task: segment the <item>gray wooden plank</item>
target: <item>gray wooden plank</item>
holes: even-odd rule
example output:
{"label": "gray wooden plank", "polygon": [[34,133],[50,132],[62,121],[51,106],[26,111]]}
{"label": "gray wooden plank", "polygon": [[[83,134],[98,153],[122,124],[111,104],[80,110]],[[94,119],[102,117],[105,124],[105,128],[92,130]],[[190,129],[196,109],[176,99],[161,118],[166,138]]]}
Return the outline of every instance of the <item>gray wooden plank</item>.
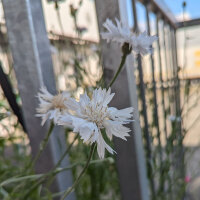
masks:
{"label": "gray wooden plank", "polygon": [[[122,197],[123,200],[131,200],[135,199],[140,200],[149,200],[149,195],[147,184],[146,171],[144,159],[144,156],[139,118],[137,99],[136,87],[134,75],[133,62],[133,58],[130,54],[127,59],[126,66],[122,71],[118,78],[112,87],[112,92],[116,93],[111,105],[116,107],[119,109],[131,106],[135,107],[134,108],[134,116],[135,122],[131,125],[132,129],[131,135],[126,142],[116,138],[114,138],[115,149],[117,152],[116,159],[117,157],[117,166],[119,174],[120,185]],[[104,31],[102,25],[108,17],[112,20],[121,17],[121,20],[126,23],[128,18],[127,19],[126,13],[127,13],[125,1],[121,1],[113,0],[106,1],[96,0],[96,6],[97,18],[100,32]],[[102,51],[102,63],[104,68],[105,78],[106,83],[109,83],[117,69],[119,65],[122,54],[121,54],[119,45],[115,43],[107,43],[103,40],[100,40],[101,47]]]}
{"label": "gray wooden plank", "polygon": [[[46,86],[50,92],[55,93],[56,91],[52,62],[51,57],[49,41],[47,37],[41,3],[41,0],[2,0],[6,20],[6,24],[8,32],[9,42],[14,62],[14,66],[20,94],[22,101],[22,108],[29,137],[33,156],[35,156],[38,150],[40,142],[43,138],[48,129],[48,126],[40,127],[41,120],[35,117],[36,109],[38,106],[38,100],[36,96],[42,84]],[[64,133],[63,129],[59,127],[55,127],[54,131],[50,139],[50,141],[46,149],[36,164],[36,172],[45,172],[52,168],[66,148]],[[72,176],[70,171],[64,172],[58,176],[54,190],[59,192],[72,185]],[[65,167],[70,164],[67,157],[62,163],[61,166]],[[67,199],[75,200],[75,194],[73,193]]]}

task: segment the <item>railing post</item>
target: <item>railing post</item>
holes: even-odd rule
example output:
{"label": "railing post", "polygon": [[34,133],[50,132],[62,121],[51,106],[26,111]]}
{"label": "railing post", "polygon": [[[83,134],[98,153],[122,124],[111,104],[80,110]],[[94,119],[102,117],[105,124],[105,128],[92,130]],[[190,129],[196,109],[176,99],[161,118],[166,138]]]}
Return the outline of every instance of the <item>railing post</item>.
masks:
{"label": "railing post", "polygon": [[[20,94],[22,101],[22,109],[32,150],[33,157],[37,153],[40,143],[48,129],[48,126],[40,127],[41,119],[35,117],[36,109],[38,106],[38,101],[36,96],[42,84],[46,86],[50,92],[55,93],[56,91],[53,69],[50,50],[50,45],[47,37],[42,9],[41,0],[2,0],[5,15],[10,47],[14,63],[14,67],[18,84]],[[64,132],[60,127],[55,127],[54,131],[51,136],[50,141],[46,149],[36,164],[36,172],[44,172],[52,168],[59,159],[66,147]],[[61,191],[72,185],[72,180],[71,171],[58,174],[55,191]],[[67,157],[60,166],[66,166],[70,164]],[[68,199],[74,200],[75,198],[74,193]]]}
{"label": "railing post", "polygon": [[163,81],[163,68],[161,54],[161,42],[159,36],[161,35],[160,30],[159,24],[160,18],[159,20],[159,15],[157,15],[156,18],[156,34],[158,35],[158,39],[157,43],[158,47],[158,52],[159,68],[159,75],[161,88],[162,106],[163,117],[164,123],[163,121],[164,126],[164,130],[166,141],[167,139],[167,128],[166,119],[167,121],[166,114],[166,110],[165,106],[166,107],[164,90]]}
{"label": "railing post", "polygon": [[[136,89],[136,85],[134,76],[133,63],[133,56],[131,55],[127,57],[126,67],[122,71],[118,78],[112,87],[112,91],[116,93],[116,97],[111,106],[115,106],[120,109],[130,106],[134,106],[134,116],[133,131],[129,134],[131,135],[126,142],[123,141],[116,138],[114,140],[115,145],[115,149],[117,152],[117,166],[119,174],[120,185],[122,197],[123,200],[131,200],[135,199],[140,200],[148,200],[149,196],[144,155],[139,117],[138,108],[138,102]],[[126,1],[122,0],[112,0],[106,1],[96,0],[96,6],[97,18],[100,32],[104,31],[102,25],[105,21],[107,17],[113,20],[120,17],[123,22],[128,23]],[[118,66],[120,62],[121,54],[120,50],[121,48],[118,44],[112,43],[107,44],[106,41],[100,40],[102,51],[102,60],[104,69],[105,77],[107,84],[111,79],[116,71]]]}

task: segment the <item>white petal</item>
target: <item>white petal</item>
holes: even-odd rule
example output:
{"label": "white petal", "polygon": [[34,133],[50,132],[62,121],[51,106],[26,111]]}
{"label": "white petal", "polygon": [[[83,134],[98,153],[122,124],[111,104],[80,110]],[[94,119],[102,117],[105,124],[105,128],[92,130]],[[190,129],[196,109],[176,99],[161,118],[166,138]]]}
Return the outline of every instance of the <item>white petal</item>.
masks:
{"label": "white petal", "polygon": [[152,48],[151,46],[156,39],[157,41],[158,37],[156,36],[148,36],[147,33],[148,32],[144,32],[138,35],[139,36],[134,36],[131,38],[132,42],[131,43],[133,50],[134,51],[137,53],[141,53],[139,54],[145,55],[149,53],[152,53]]}
{"label": "white petal", "polygon": [[70,98],[65,101],[64,102],[65,106],[70,110],[76,111],[76,110],[80,109],[80,107],[78,103],[75,99],[71,98]]}
{"label": "white petal", "polygon": [[109,120],[105,120],[103,123],[104,127],[105,127],[107,136],[108,136],[110,139],[112,134],[113,135],[120,138],[124,140],[128,140],[125,138],[130,135],[127,133],[130,132],[130,129],[124,126],[118,122]]}
{"label": "white petal", "polygon": [[62,91],[62,96],[66,98],[70,98],[71,96],[69,92],[65,91],[63,93]]}
{"label": "white petal", "polygon": [[99,136],[97,140],[97,151],[100,158],[101,159],[103,159],[105,154],[105,147],[111,154],[116,153],[104,140],[101,134],[99,134]]}
{"label": "white petal", "polygon": [[129,119],[133,117],[133,108],[131,107],[119,110],[113,107],[109,107],[111,108],[108,108],[109,117],[113,120],[118,121],[124,124],[128,123],[132,121],[134,120]]}
{"label": "white petal", "polygon": [[71,117],[72,121],[72,125],[74,128],[74,130],[72,131],[76,132],[80,132],[80,128],[82,124],[87,123],[87,121],[83,119],[76,117],[73,116]]}
{"label": "white petal", "polygon": [[93,123],[91,122],[87,122],[89,123],[85,123],[80,126],[80,132],[81,140],[82,138],[84,142],[91,142],[91,143],[95,142],[98,137],[99,134],[97,126]]}
{"label": "white petal", "polygon": [[63,125],[71,128],[75,128],[72,126],[72,116],[70,114],[66,113],[65,113],[59,117],[57,121],[58,126],[59,125]]}
{"label": "white petal", "polygon": [[84,95],[80,95],[80,101],[79,101],[82,107],[83,106],[84,107],[88,105],[90,101],[90,99],[87,95],[87,93],[82,94]]}
{"label": "white petal", "polygon": [[105,32],[101,33],[102,38],[107,40],[108,43],[110,40],[115,41],[121,44],[122,44],[129,41],[132,33],[131,32],[129,28],[123,24],[118,21],[118,19],[114,20],[116,21],[116,25],[114,25],[112,21],[108,19],[107,19],[105,23],[103,25],[107,30],[107,32]]}
{"label": "white petal", "polygon": [[111,89],[109,88],[104,98],[103,103],[104,101],[103,105],[106,106],[109,104],[115,94],[116,93],[109,94],[111,93]]}
{"label": "white petal", "polygon": [[48,100],[52,98],[53,96],[54,95],[50,94],[45,86],[42,86],[39,93],[38,92],[38,96],[39,96],[45,100]]}
{"label": "white petal", "polygon": [[49,117],[49,114],[48,113],[43,115],[41,125],[43,126]]}

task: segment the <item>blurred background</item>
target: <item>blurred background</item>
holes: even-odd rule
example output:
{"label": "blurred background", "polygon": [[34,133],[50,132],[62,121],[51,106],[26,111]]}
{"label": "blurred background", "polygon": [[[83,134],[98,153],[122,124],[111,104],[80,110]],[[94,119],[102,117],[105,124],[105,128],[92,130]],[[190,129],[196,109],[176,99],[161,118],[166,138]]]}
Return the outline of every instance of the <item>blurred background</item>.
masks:
{"label": "blurred background", "polygon": [[[70,91],[76,99],[86,90],[89,94],[95,88],[104,85],[102,78],[103,74],[106,82],[111,76],[110,68],[105,65],[105,47],[111,47],[101,40],[99,33],[102,28],[100,22],[108,17],[109,9],[112,17],[117,13],[116,17],[122,16],[123,12],[118,12],[122,6],[126,13],[126,22],[132,30],[141,32],[146,31],[151,35],[157,35],[160,39],[153,44],[153,54],[145,56],[132,55],[134,62],[131,64],[135,81],[138,104],[138,108],[144,153],[148,195],[148,199],[177,199],[200,200],[200,113],[200,11],[200,1],[194,0],[183,1],[179,0],[134,0],[110,1],[114,4],[105,1],[83,0],[41,0],[47,34],[50,44],[49,48],[51,55],[55,77],[56,91]],[[23,105],[18,85],[19,79],[24,77],[16,76],[16,71],[21,69],[15,67],[15,58],[12,45],[14,45],[12,34],[8,34],[9,30],[8,26],[13,26],[4,14],[12,15],[7,6],[0,1],[0,135],[0,182],[18,174],[27,164],[31,158],[31,141],[27,134],[29,130],[24,114],[29,109]],[[127,200],[132,199],[131,193],[124,195],[126,185],[121,179],[122,174],[118,158],[107,153],[105,161],[90,165],[86,175],[75,190],[75,198],[79,200],[112,200],[122,199]],[[86,160],[89,148],[78,139],[74,144],[69,156],[69,163],[75,163],[81,160]],[[70,129],[65,129],[66,144],[72,143],[75,135]],[[7,188],[0,188],[0,196],[3,200],[6,194],[14,188],[13,184]],[[76,178],[82,166],[72,168],[72,178]],[[119,107],[125,105],[120,101],[115,102]],[[133,199],[144,199],[136,195]],[[129,159],[132,155],[128,155],[123,159]],[[102,7],[107,7],[107,11],[103,11]],[[113,89],[117,94],[117,86]],[[116,4],[116,9],[110,6]],[[116,147],[118,143],[110,144]],[[134,179],[129,182],[134,185]],[[19,17],[19,22],[24,19]],[[35,199],[40,199],[36,194]],[[120,46],[114,46],[120,50]],[[20,32],[24,31],[21,26]],[[127,160],[126,166],[130,165]],[[111,52],[114,58],[115,54]]]}

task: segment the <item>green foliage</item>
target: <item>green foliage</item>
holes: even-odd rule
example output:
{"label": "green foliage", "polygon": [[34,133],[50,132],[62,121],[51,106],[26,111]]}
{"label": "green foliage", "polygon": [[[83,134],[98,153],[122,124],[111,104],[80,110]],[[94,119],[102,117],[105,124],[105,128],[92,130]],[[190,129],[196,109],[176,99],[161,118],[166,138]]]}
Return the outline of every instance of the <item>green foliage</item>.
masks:
{"label": "green foliage", "polygon": [[[94,164],[90,164],[90,165],[85,175],[81,180],[77,188],[75,189],[77,197],[78,200],[116,200],[120,199],[120,193],[119,184],[114,157],[107,153],[106,152],[105,158],[107,159],[102,160],[101,161]],[[74,163],[87,160],[88,155],[90,147],[84,144],[83,144],[81,140],[78,140],[78,144],[74,145],[70,152],[70,159],[71,163]],[[77,168],[73,168],[72,171],[74,176],[74,180],[78,176],[83,166],[79,165]],[[94,159],[99,159],[97,154],[96,152],[93,158]],[[69,134],[66,135],[69,137]]]}

